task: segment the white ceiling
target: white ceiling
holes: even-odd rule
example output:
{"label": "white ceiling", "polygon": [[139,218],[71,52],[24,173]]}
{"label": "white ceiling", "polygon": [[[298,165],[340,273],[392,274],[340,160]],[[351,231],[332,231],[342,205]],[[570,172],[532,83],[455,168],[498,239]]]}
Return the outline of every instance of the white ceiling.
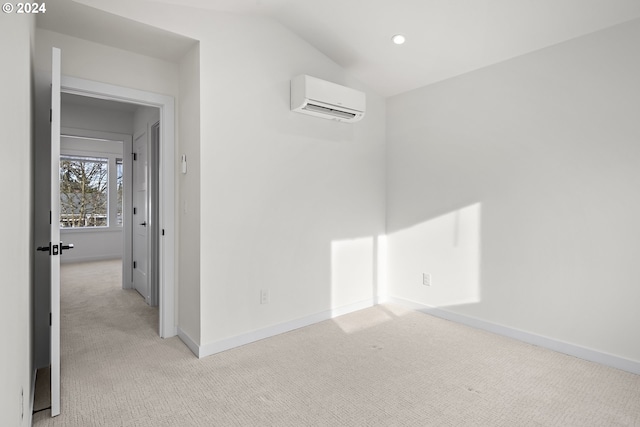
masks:
{"label": "white ceiling", "polygon": [[[132,2],[165,3],[212,10],[266,15],[280,22],[342,66],[354,76],[384,96],[390,96],[449,78],[584,35],[627,21],[640,18],[640,0],[319,0],[128,0]],[[110,43],[103,34],[101,43],[114,45],[131,43],[124,33],[125,27],[119,27]],[[401,46],[394,45],[390,39],[396,32],[407,35],[407,43]],[[56,18],[48,16],[50,29],[61,28],[54,20],[74,20],[63,13]],[[96,5],[102,3],[107,10],[108,0],[75,0]],[[78,37],[92,28],[75,28]],[[69,4],[70,0],[56,0]],[[103,20],[102,26],[111,25]]]}

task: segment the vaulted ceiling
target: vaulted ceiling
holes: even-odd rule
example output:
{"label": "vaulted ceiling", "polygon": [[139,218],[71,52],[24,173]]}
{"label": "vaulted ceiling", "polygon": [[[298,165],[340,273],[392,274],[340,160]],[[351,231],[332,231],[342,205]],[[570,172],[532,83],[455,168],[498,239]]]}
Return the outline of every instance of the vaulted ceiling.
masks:
{"label": "vaulted ceiling", "polygon": [[[381,95],[390,96],[468,72],[640,17],[640,1],[635,0],[336,0],[129,0],[130,2],[167,3],[189,7],[245,14],[261,14],[276,20],[296,33]],[[92,12],[90,7],[77,3],[96,4],[106,0],[56,0],[65,7],[83,15],[83,19],[70,18],[66,10],[48,14],[39,21],[39,26],[54,30],[65,27],[67,33],[123,48],[129,39],[127,32],[142,31],[121,18],[116,32],[107,29],[115,23]],[[154,52],[153,34],[146,37],[149,52],[161,57],[169,57],[189,43],[189,39],[169,38],[172,50],[165,44],[161,52]],[[402,46],[391,43],[393,34],[404,34],[408,40]]]}

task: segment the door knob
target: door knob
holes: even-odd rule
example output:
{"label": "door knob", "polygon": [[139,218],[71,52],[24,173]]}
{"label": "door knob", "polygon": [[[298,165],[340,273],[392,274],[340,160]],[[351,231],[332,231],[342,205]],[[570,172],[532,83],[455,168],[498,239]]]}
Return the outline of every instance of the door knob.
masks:
{"label": "door knob", "polygon": [[61,254],[63,250],[67,250],[75,248],[73,244],[63,244],[63,242],[60,242],[60,245],[53,245],[49,244],[49,246],[40,246],[35,249],[38,251],[48,252],[50,256],[51,255],[57,255]]}
{"label": "door knob", "polygon": [[144,222],[140,223],[141,226],[145,226],[145,228],[147,224],[145,220]]}

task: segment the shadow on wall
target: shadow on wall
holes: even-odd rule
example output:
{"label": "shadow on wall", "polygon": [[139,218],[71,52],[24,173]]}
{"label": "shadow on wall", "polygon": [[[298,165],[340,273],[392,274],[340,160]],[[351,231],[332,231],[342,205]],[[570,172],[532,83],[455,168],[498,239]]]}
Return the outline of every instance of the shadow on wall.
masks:
{"label": "shadow on wall", "polygon": [[[481,212],[481,203],[475,203],[407,228],[390,233],[387,237],[387,262],[386,273],[390,297],[401,295],[403,299],[407,299],[433,307],[439,307],[479,303],[481,299]],[[426,280],[429,284],[425,284],[424,274],[428,275]]]}

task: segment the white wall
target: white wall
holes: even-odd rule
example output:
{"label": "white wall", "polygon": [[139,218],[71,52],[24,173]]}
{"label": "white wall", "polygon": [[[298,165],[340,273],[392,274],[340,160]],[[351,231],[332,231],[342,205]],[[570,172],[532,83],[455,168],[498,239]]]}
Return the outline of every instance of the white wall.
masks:
{"label": "white wall", "polygon": [[200,345],[200,318],[201,314],[200,301],[200,225],[201,221],[200,200],[201,189],[200,132],[201,125],[200,114],[200,48],[198,43],[185,56],[180,63],[180,84],[179,89],[180,97],[178,106],[180,145],[178,152],[178,159],[185,154],[187,159],[187,174],[179,173],[177,206],[180,211],[179,234],[178,246],[180,279],[177,304],[178,322],[182,333],[187,335],[194,342]]}
{"label": "white wall", "polygon": [[[384,232],[384,189],[385,111],[384,100],[348,76],[344,70],[284,27],[268,19],[211,14],[200,26],[208,30],[201,38],[201,104],[203,125],[201,131],[202,194],[201,199],[201,273],[202,343],[212,343],[262,328],[372,299],[376,288],[372,279],[363,285],[346,282],[342,285],[358,287],[352,292],[334,291],[335,243],[361,239],[371,239]],[[367,91],[367,115],[361,122],[353,124],[340,123],[294,113],[289,110],[289,81],[298,74],[307,74]],[[374,260],[373,245],[358,245],[361,253],[353,258],[365,262],[350,265],[354,270],[367,271],[366,259]],[[260,305],[260,289],[270,290],[270,304]]]}
{"label": "white wall", "polygon": [[74,249],[69,251],[65,251],[61,260],[61,264],[106,260],[119,259],[123,258],[123,235],[122,230],[107,229],[105,230],[69,230],[61,229],[61,240],[65,243],[73,243]]}
{"label": "white wall", "polygon": [[[343,69],[281,25],[267,18],[210,12],[162,4],[155,5],[152,12],[130,2],[113,1],[99,5],[111,12],[200,40],[200,296],[200,336],[190,337],[197,343],[209,345],[263,328],[310,316],[340,306],[371,300],[375,292],[374,273],[366,284],[357,284],[354,292],[342,292],[336,299],[332,287],[332,250],[334,243],[373,238],[384,231],[384,155],[385,109],[384,100],[348,76]],[[304,73],[367,91],[367,117],[360,123],[348,125],[289,112],[289,82],[292,77]],[[354,245],[363,253],[348,255],[360,261],[353,267],[362,271],[373,268],[374,244]],[[260,305],[260,289],[269,289],[270,304]],[[191,220],[188,214],[181,214],[181,221]]]}
{"label": "white wall", "polygon": [[39,28],[36,33],[37,43],[37,69],[47,71],[51,66],[46,62],[50,55],[51,47],[59,47],[62,51],[62,74],[127,87],[173,96],[177,96],[178,82],[178,68],[177,64],[84,40]]}
{"label": "white wall", "polygon": [[136,109],[136,110],[133,116],[133,133],[134,137],[144,132],[149,133],[152,125],[156,123],[160,120],[160,111],[158,108],[141,106]]}
{"label": "white wall", "polygon": [[134,113],[130,111],[124,111],[107,108],[102,108],[94,106],[81,105],[67,102],[65,102],[63,97],[61,112],[61,126],[64,128],[70,128],[132,135],[134,127]]}
{"label": "white wall", "polygon": [[[368,90],[367,118],[353,125],[328,121],[289,112],[289,80],[296,75],[305,73],[364,90],[363,86],[349,77],[346,72],[308,44],[275,22],[263,18],[199,12],[195,15],[182,9],[179,14],[189,26],[179,28],[200,41],[200,70],[201,140],[200,150],[201,196],[200,268],[201,344],[210,345],[260,329],[298,319],[328,310],[372,299],[374,295],[373,273],[366,284],[345,283],[355,288],[353,292],[341,292],[337,298],[332,276],[335,243],[359,239],[372,239],[384,230],[384,101]],[[351,267],[366,271],[368,260],[374,260],[373,245],[361,245],[359,259],[365,262]],[[260,305],[260,292],[263,288],[270,292],[270,304]]]}
{"label": "white wall", "polygon": [[[639,362],[640,342],[637,338],[640,265],[640,200],[637,195],[640,187],[640,128],[638,124],[638,101],[640,97],[640,60],[636,52],[640,35],[640,21],[637,20],[388,99],[388,207],[389,293],[394,297],[443,308],[451,312]],[[422,286],[422,272],[433,273],[432,287]]]}
{"label": "white wall", "polygon": [[6,241],[0,250],[0,270],[2,274],[2,283],[0,287],[0,321],[5,325],[0,353],[0,426],[29,426],[31,418],[31,402],[33,374],[32,341],[32,276],[31,272],[33,255],[32,234],[32,140],[33,113],[32,108],[32,42],[36,19],[27,15],[4,14],[0,14],[0,56],[5,59],[0,70],[0,80],[4,82],[2,96],[0,100],[0,117],[3,135],[0,140],[6,161],[0,171],[0,180],[5,184],[2,193],[5,202],[0,212],[0,222],[4,227]]}

